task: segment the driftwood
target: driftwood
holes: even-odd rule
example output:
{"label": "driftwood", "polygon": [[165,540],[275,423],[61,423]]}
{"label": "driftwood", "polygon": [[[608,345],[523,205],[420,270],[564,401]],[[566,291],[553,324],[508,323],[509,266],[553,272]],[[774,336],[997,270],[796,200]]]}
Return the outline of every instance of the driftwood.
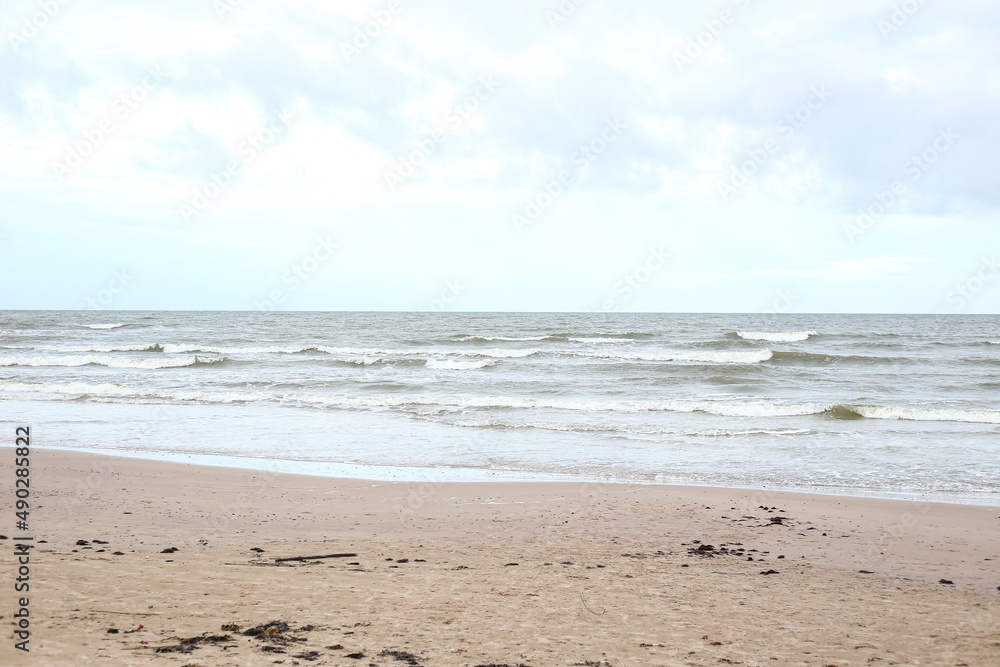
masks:
{"label": "driftwood", "polygon": [[357,553],[341,553],[339,554],[334,554],[314,556],[302,556],[283,558],[274,558],[275,562],[303,561],[336,558],[357,557]]}

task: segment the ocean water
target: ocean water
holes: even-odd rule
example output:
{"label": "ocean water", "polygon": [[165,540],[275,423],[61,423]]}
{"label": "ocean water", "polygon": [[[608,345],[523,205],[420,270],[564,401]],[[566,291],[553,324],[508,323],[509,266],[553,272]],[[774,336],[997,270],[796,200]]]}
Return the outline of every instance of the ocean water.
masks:
{"label": "ocean water", "polygon": [[0,312],[0,418],[13,441],[14,425],[31,424],[36,445],[388,479],[555,479],[732,486],[1000,504],[1000,317],[817,315],[255,313],[75,312]]}

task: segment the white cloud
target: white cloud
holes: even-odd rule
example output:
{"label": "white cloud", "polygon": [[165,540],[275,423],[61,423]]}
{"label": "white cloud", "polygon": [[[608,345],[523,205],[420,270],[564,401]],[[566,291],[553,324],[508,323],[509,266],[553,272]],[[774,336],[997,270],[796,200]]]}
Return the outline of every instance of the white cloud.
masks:
{"label": "white cloud", "polygon": [[[769,281],[823,281],[836,286],[912,282],[915,304],[927,267],[1000,240],[982,221],[1000,205],[993,167],[1000,140],[993,117],[1000,104],[1000,41],[995,39],[1000,10],[988,2],[929,3],[886,41],[876,25],[891,14],[892,4],[851,1],[841,3],[725,2],[709,7],[695,3],[630,0],[615,4],[587,3],[552,31],[544,14],[550,4],[519,0],[498,4],[401,0],[401,9],[349,64],[341,46],[389,3],[295,0],[279,5],[247,1],[220,20],[209,1],[137,4],[107,0],[67,4],[50,25],[18,49],[0,51],[0,192],[6,203],[0,222],[14,244],[42,219],[57,239],[65,224],[99,224],[120,231],[80,263],[99,275],[120,256],[143,258],[176,251],[147,242],[144,233],[174,234],[179,206],[234,155],[243,139],[282,106],[299,108],[296,124],[201,215],[193,233],[215,245],[235,276],[253,267],[224,249],[222,231],[241,228],[256,248],[316,228],[321,220],[345,230],[345,238],[378,220],[379,241],[366,237],[358,262],[379,266],[378,246],[411,239],[394,270],[400,275],[481,269],[485,280],[496,265],[500,240],[515,273],[542,287],[531,303],[590,302],[583,285],[565,284],[564,275],[591,275],[600,284],[652,239],[667,239],[684,250],[690,276],[744,276],[744,289],[770,292]],[[900,166],[943,126],[954,126],[963,138],[853,250],[842,239],[843,222],[900,176]],[[517,237],[508,220],[527,196],[573,163],[573,156],[612,116],[624,119],[629,128],[541,218],[529,236]],[[154,62],[170,74],[62,184],[53,179],[52,164],[110,113],[113,102],[140,82]],[[819,85],[829,86],[833,98],[776,150],[727,202],[717,189]],[[385,172],[437,126],[447,131],[447,139],[395,193],[385,186]],[[501,86],[457,129],[442,120],[446,111],[471,93],[482,75],[494,74]],[[704,54],[681,70],[674,61],[728,7],[737,18],[709,40]],[[687,296],[707,309],[731,303],[715,280],[693,282]],[[4,37],[17,29],[36,4],[18,1],[0,19]],[[59,306],[59,293],[48,289],[28,302]],[[389,288],[370,307],[399,307]],[[463,242],[441,241],[440,231],[465,229]],[[237,282],[215,292],[242,299]],[[537,257],[560,257],[557,271]],[[0,286],[13,284],[12,263]]]}

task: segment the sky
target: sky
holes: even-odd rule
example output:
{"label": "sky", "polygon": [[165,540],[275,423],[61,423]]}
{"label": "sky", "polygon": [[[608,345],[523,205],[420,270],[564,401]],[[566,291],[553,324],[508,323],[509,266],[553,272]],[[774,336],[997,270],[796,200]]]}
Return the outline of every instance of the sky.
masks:
{"label": "sky", "polygon": [[0,16],[0,309],[527,311],[1000,313],[1000,4],[986,0],[726,0],[699,2],[619,0],[481,1],[178,0],[140,3],[109,0],[4,0]]}

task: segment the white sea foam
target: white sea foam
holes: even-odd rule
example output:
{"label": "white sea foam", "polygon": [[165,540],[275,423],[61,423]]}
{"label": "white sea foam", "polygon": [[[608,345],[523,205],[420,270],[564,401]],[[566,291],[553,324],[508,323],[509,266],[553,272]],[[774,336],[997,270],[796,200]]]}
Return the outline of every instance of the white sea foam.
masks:
{"label": "white sea foam", "polygon": [[722,428],[706,429],[686,429],[666,427],[649,427],[614,424],[601,425],[546,422],[519,422],[496,419],[450,419],[429,415],[418,415],[423,420],[455,426],[474,428],[509,428],[514,429],[529,428],[562,432],[603,433],[621,433],[633,435],[684,435],[688,436],[731,437],[751,435],[779,435],[784,436],[813,434],[813,429],[774,428],[726,429]]}
{"label": "white sea foam", "polygon": [[[58,346],[38,346],[30,349],[42,351],[74,353],[95,352],[105,353],[127,351],[161,351],[167,354],[184,354],[201,353],[231,356],[265,354],[295,354],[312,351],[343,357],[346,362],[369,364],[384,360],[385,357],[409,357],[435,355],[470,357],[511,358],[524,358],[541,352],[539,348],[525,349],[506,349],[500,348],[459,350],[449,349],[399,349],[310,346],[218,346],[182,343],[145,343],[141,344]],[[376,361],[357,361],[360,359],[373,359]]]}
{"label": "white sea foam", "polygon": [[477,350],[473,349],[465,350],[433,349],[418,350],[367,348],[321,347],[313,348],[328,354],[335,355],[406,357],[445,356],[452,355],[464,357],[517,358],[529,357],[542,351],[538,348],[528,349],[504,349],[498,348]]}
{"label": "white sea foam", "polygon": [[744,339],[749,340],[775,342],[793,342],[804,341],[813,336],[819,335],[817,331],[795,332],[757,332],[737,332],[738,336]]}
{"label": "white sea foam", "polygon": [[126,323],[115,323],[105,324],[83,324],[82,326],[86,328],[100,330],[106,330],[120,328],[126,326]]}
{"label": "white sea foam", "polygon": [[343,360],[349,363],[366,366],[380,363],[384,360],[380,357],[362,356],[346,358]]}
{"label": "white sea foam", "polygon": [[994,410],[966,410],[917,408],[882,406],[847,406],[853,411],[867,418],[885,420],[931,421],[1000,424],[1000,411]]}
{"label": "white sea foam", "polygon": [[[32,383],[9,381],[0,383],[0,398],[33,397],[37,400],[70,400],[87,396],[118,402],[134,402],[138,400],[209,404],[241,402],[269,402],[343,408],[403,408],[420,406],[451,409],[543,409],[588,413],[601,412],[624,413],[660,412],[703,413],[726,417],[794,417],[846,411],[868,419],[1000,424],[1000,411],[914,408],[910,407],[849,405],[829,403],[792,403],[753,401],[707,401],[687,400],[665,401],[587,401],[540,399],[508,396],[455,397],[439,396],[363,395],[308,395],[253,392],[193,391],[143,389],[108,383]],[[794,434],[809,432],[809,429],[772,428],[749,429],[708,429],[712,432]],[[429,367],[459,370],[473,369],[495,361],[455,362],[433,359],[444,364]],[[509,424],[505,419],[485,418],[471,421],[464,425],[498,426]],[[599,430],[609,427],[572,424],[566,430]],[[674,433],[674,431],[635,427],[634,433]],[[551,424],[535,423],[538,428],[553,428]],[[612,425],[614,431],[626,428]],[[155,368],[163,366],[137,366],[143,368]],[[6,364],[0,357],[0,365]]]}
{"label": "white sea foam", "polygon": [[426,362],[426,367],[431,369],[450,370],[473,370],[493,366],[496,362],[487,360],[475,361],[457,361],[433,359]]}
{"label": "white sea foam", "polygon": [[535,355],[541,352],[539,348],[529,349],[503,349],[495,348],[484,350],[470,350],[454,351],[454,353],[464,356],[484,356],[494,358],[523,358]]}
{"label": "white sea foam", "polygon": [[570,337],[566,339],[571,342],[592,343],[626,343],[633,342],[633,339],[608,337]]}
{"label": "white sea foam", "polygon": [[80,382],[64,383],[30,383],[13,381],[0,383],[0,394],[47,394],[74,398],[86,395],[112,397],[136,397],[150,395],[148,390],[136,389],[110,383],[92,384]]}
{"label": "white sea foam", "polygon": [[533,341],[547,340],[548,336],[532,336],[518,337],[496,336],[487,336],[471,335],[455,339],[457,342],[484,341],[505,341],[510,342]]}
{"label": "white sea foam", "polygon": [[813,403],[795,404],[752,402],[678,401],[662,405],[664,409],[682,412],[701,412],[718,416],[737,417],[784,417],[820,414],[832,407],[826,404]]}
{"label": "white sea foam", "polygon": [[30,349],[41,351],[71,353],[96,352],[107,353],[112,352],[145,351],[163,351],[162,347],[156,344],[135,344],[133,345],[94,345],[72,346],[37,346]]}
{"label": "white sea foam", "polygon": [[714,363],[724,363],[747,364],[761,363],[772,358],[773,354],[768,348],[763,350],[747,351],[728,351],[706,352],[698,352],[680,355],[674,360],[678,361],[696,361]]}
{"label": "white sea foam", "polygon": [[307,346],[257,346],[243,347],[221,346],[209,346],[197,344],[160,344],[161,349],[167,353],[186,353],[201,352],[228,355],[277,353],[282,354],[293,354],[315,349]]}
{"label": "white sea foam", "polygon": [[730,364],[754,364],[763,362],[772,358],[773,354],[768,348],[760,350],[728,351],[699,352],[676,354],[650,354],[603,352],[570,352],[572,356],[606,359],[617,359],[629,361],[678,362]]}
{"label": "white sea foam", "polygon": [[395,349],[370,348],[335,347],[325,346],[318,346],[316,347],[307,349],[314,349],[320,352],[332,355],[363,356],[415,356],[427,354],[430,351]]}
{"label": "white sea foam", "polygon": [[181,367],[220,362],[224,360],[223,358],[205,358],[194,356],[171,358],[143,359],[132,359],[106,356],[97,354],[78,356],[10,356],[0,357],[0,367],[18,366],[37,367],[55,366],[60,367],[78,367],[92,364],[115,368],[156,369]]}
{"label": "white sea foam", "polygon": [[459,409],[476,408],[501,408],[524,409],[541,408],[580,412],[613,412],[630,413],[653,412],[703,412],[722,416],[773,417],[821,414],[832,406],[825,404],[785,404],[754,402],[676,401],[597,401],[554,400],[501,396],[459,397],[375,395],[352,396],[340,395],[317,396],[313,395],[285,395],[284,400],[338,407],[389,407],[428,406]]}
{"label": "white sea foam", "polygon": [[81,382],[63,383],[28,383],[16,382],[0,382],[0,396],[17,397],[37,396],[46,398],[60,397],[67,401],[87,396],[105,399],[125,399],[120,402],[135,402],[137,398],[152,401],[161,401],[190,402],[208,404],[243,402],[258,402],[278,399],[278,397],[258,392],[239,392],[162,390],[142,389],[111,383],[90,384]]}

